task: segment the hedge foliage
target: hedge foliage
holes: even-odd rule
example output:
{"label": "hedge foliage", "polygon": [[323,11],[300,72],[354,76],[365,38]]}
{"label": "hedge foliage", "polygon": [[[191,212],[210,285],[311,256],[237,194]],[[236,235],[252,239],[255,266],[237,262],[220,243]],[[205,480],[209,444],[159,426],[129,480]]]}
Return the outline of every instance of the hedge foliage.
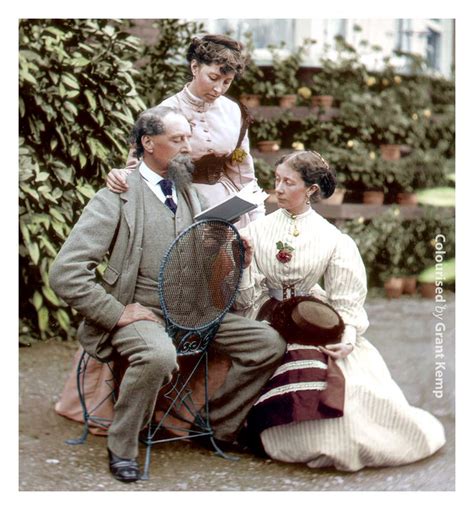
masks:
{"label": "hedge foliage", "polygon": [[444,259],[448,260],[455,256],[455,219],[448,209],[432,207],[426,207],[424,217],[405,221],[401,216],[399,207],[394,205],[383,214],[372,219],[360,218],[346,222],[341,229],[356,241],[366,268],[369,287],[378,287],[383,286],[384,280],[390,276],[417,276],[425,269],[434,265],[435,261],[435,240],[437,235],[441,234],[446,238]]}
{"label": "hedge foliage", "polygon": [[51,263],[86,203],[103,184],[106,172],[115,165],[122,164],[126,157],[128,132],[135,117],[145,106],[137,91],[135,79],[138,73],[132,65],[141,49],[140,40],[122,31],[120,22],[110,23],[106,20],[21,20],[19,28],[19,71],[20,147],[19,151],[20,183],[20,334],[44,338],[58,334],[70,336],[74,333],[75,322],[69,308],[59,300],[49,286],[48,274]]}

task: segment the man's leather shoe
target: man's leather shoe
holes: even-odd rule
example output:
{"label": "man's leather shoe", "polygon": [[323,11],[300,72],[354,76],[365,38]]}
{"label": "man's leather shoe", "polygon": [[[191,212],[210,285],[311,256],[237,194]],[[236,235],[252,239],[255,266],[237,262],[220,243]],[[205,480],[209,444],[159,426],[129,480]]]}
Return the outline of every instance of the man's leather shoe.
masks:
{"label": "man's leather shoe", "polygon": [[136,459],[127,459],[119,457],[113,453],[109,448],[108,450],[109,462],[109,466],[111,474],[118,480],[124,482],[132,482],[136,481],[140,479],[140,473],[138,464]]}

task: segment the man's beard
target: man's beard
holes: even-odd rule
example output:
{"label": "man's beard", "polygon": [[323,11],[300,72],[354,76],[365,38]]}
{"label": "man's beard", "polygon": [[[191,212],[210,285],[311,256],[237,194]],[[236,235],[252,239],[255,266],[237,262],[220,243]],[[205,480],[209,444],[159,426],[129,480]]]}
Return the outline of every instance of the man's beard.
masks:
{"label": "man's beard", "polygon": [[182,190],[189,185],[192,181],[192,174],[194,170],[194,165],[192,161],[190,156],[185,154],[179,154],[172,159],[168,164],[167,171],[167,178],[173,181],[177,190]]}

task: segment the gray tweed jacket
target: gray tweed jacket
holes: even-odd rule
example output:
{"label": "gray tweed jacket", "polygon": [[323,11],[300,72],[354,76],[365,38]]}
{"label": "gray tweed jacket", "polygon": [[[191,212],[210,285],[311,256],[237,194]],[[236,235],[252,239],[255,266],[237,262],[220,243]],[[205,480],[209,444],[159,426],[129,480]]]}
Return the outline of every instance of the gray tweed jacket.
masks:
{"label": "gray tweed jacket", "polygon": [[[141,258],[144,220],[144,202],[142,180],[139,171],[134,171],[128,178],[129,189],[125,193],[117,194],[103,188],[90,201],[62,247],[51,267],[49,275],[51,288],[67,303],[81,314],[84,318],[78,330],[78,339],[86,351],[92,356],[102,361],[107,360],[112,354],[112,347],[107,340],[115,327],[126,305],[132,302]],[[182,217],[183,207],[188,207],[193,217],[202,210],[202,203],[194,186],[190,186],[178,195],[179,206],[175,220],[178,234],[187,227]],[[109,253],[109,261],[101,279],[97,275],[96,268]]]}

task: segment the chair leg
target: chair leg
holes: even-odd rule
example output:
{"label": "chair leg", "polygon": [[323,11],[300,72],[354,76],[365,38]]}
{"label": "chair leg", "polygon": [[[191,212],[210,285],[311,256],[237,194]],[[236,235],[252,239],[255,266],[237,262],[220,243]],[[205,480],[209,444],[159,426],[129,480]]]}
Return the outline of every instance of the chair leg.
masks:
{"label": "chair leg", "polygon": [[148,427],[147,434],[146,447],[146,451],[145,462],[142,477],[141,475],[141,480],[149,480],[149,471],[151,459],[151,448],[153,444],[152,437],[152,427],[151,422]]}
{"label": "chair leg", "polygon": [[89,427],[87,422],[85,422],[83,428],[83,430],[82,435],[78,438],[65,440],[65,443],[69,445],[77,445],[85,443],[89,433]]}
{"label": "chair leg", "polygon": [[84,422],[83,431],[79,438],[66,440],[65,443],[69,445],[74,445],[83,444],[86,440],[89,432],[89,428],[88,421],[89,418],[85,401],[84,391],[83,384],[84,377],[83,376],[81,385],[81,374],[85,374],[87,366],[88,359],[85,357],[88,356],[84,350],[83,350],[77,366],[76,373],[76,381],[78,394],[83,414],[83,418]]}
{"label": "chair leg", "polygon": [[[110,420],[94,416],[94,412],[109,398],[115,396],[115,390],[113,385],[110,393],[95,405],[94,409],[88,411],[86,400],[86,388],[85,379],[87,375],[87,369],[90,358],[90,356],[83,350],[77,365],[76,374],[76,383],[77,391],[83,415],[83,420],[84,424],[82,433],[79,438],[66,440],[65,443],[69,445],[74,445],[83,444],[86,440],[90,431],[90,422],[92,422],[103,429],[107,429],[107,425]],[[108,367],[112,375],[112,384],[116,385],[116,378],[112,368],[108,363]]]}

